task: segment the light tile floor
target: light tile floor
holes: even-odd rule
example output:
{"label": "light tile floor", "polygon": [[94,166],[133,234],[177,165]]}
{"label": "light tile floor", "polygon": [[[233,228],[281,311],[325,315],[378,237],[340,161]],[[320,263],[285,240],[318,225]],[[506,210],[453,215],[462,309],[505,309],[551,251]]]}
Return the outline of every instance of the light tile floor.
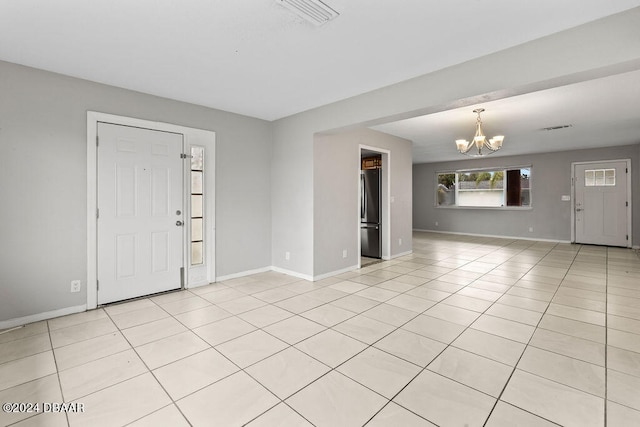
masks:
{"label": "light tile floor", "polygon": [[0,335],[0,402],[78,402],[84,404],[85,413],[0,413],[0,425],[33,426],[234,426],[246,424],[253,426],[513,426],[640,426],[640,259],[634,250],[528,241],[414,233],[413,254],[313,283],[276,273],[257,274],[187,291],[171,293],[32,324]]}

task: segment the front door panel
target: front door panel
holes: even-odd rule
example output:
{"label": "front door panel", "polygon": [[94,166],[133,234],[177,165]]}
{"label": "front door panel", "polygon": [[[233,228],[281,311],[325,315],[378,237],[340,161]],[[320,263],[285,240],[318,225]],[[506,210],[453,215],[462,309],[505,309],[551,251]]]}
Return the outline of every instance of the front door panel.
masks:
{"label": "front door panel", "polygon": [[98,282],[98,303],[102,304],[180,288],[184,241],[183,228],[180,224],[183,220],[183,176],[181,155],[183,144],[182,135],[171,133],[104,123],[98,123],[99,144],[98,149]]}

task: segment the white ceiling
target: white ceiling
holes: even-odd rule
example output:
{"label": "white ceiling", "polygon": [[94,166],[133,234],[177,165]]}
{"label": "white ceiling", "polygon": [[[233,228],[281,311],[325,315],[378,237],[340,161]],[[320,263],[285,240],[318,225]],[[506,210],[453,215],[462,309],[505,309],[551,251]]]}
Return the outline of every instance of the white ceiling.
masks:
{"label": "white ceiling", "polygon": [[[543,0],[534,1],[493,0],[401,0],[325,0],[341,16],[318,28],[270,0],[0,0],[0,59],[115,86],[269,120],[275,120],[476,58],[640,5],[640,0]],[[461,159],[452,141],[473,136],[475,118],[472,109],[482,106],[486,135],[505,134],[504,147],[496,156],[624,144],[640,143],[640,71],[623,74],[372,127],[414,141],[414,163]],[[573,127],[549,132],[540,128],[568,124]]]}
{"label": "white ceiling", "polygon": [[[505,136],[503,148],[492,156],[501,156],[560,151],[581,148],[592,148],[640,143],[640,70],[621,74],[475,105],[375,126],[374,129],[408,139],[413,141],[413,163],[424,163],[466,159],[456,151],[455,139],[472,139],[475,131],[476,115],[473,110],[480,107],[486,110],[481,115],[485,135],[489,137],[500,134]],[[547,131],[542,128],[572,124],[569,128]]]}

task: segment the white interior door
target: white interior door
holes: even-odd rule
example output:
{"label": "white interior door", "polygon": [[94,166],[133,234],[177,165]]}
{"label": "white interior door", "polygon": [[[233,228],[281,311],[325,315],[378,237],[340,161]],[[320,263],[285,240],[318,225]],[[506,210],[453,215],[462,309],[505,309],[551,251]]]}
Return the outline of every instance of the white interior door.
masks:
{"label": "white interior door", "polygon": [[606,162],[582,164],[575,164],[575,234],[577,243],[596,244],[601,245],[626,247],[629,243],[628,238],[629,210],[628,205],[627,176],[628,170],[626,161]]}
{"label": "white interior door", "polygon": [[98,305],[174,289],[181,288],[181,270],[183,266],[184,231],[183,162],[181,156],[183,145],[183,136],[179,134],[105,123],[98,123],[97,198],[99,214],[97,224],[97,248]]}

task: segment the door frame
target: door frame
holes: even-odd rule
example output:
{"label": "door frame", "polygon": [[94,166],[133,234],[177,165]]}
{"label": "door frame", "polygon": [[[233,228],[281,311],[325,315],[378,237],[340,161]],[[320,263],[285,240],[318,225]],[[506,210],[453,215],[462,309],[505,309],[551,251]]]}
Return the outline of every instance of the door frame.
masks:
{"label": "door frame", "polygon": [[[358,159],[361,165],[362,150],[371,151],[381,154],[382,159],[381,174],[381,225],[383,228],[381,235],[381,255],[383,260],[391,260],[391,175],[390,171],[391,159],[391,151],[373,146],[359,144],[358,153]],[[357,167],[358,208],[356,217],[357,219],[357,266],[361,269],[361,259],[360,214],[361,210],[360,189],[361,184],[360,177],[361,167]]]}
{"label": "door frame", "polygon": [[615,160],[606,160],[592,161],[572,162],[571,165],[571,242],[576,244],[576,221],[575,208],[576,190],[575,186],[576,172],[576,167],[579,165],[583,165],[609,163],[614,163],[625,162],[627,171],[626,175],[627,187],[627,199],[628,203],[627,212],[627,234],[629,237],[627,241],[627,248],[631,248],[633,244],[632,239],[632,180],[631,159],[617,159]]}
{"label": "door frame", "polygon": [[[186,226],[183,235],[183,264],[185,268],[185,288],[191,288],[208,284],[215,281],[215,132],[171,124],[104,113],[88,111],[87,116],[87,278],[86,282],[87,298],[87,310],[94,309],[98,306],[97,283],[97,263],[98,259],[97,242],[97,143],[97,130],[99,122],[175,133],[183,135],[183,151],[190,151],[190,146],[195,145],[205,147],[205,187],[207,192],[205,204],[205,221],[206,227],[205,238],[209,242],[205,247],[206,265],[193,267],[188,266],[188,258],[190,247],[188,237],[191,231]],[[189,170],[185,167],[183,171],[183,195],[186,219],[190,218],[190,210],[188,200],[189,182],[188,177]]]}

